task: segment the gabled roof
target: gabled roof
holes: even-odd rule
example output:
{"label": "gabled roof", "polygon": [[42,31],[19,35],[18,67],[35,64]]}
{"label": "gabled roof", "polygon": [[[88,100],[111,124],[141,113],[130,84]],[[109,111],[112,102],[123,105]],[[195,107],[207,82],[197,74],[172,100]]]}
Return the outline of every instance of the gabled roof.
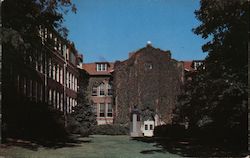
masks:
{"label": "gabled roof", "polygon": [[[108,64],[107,68],[108,67],[107,71],[97,71],[96,66],[97,63],[87,63],[83,64],[83,67],[82,68],[90,74],[88,75],[111,75],[111,74],[113,71],[114,67],[114,63],[106,62],[104,62]],[[100,63],[99,61],[98,63]]]}

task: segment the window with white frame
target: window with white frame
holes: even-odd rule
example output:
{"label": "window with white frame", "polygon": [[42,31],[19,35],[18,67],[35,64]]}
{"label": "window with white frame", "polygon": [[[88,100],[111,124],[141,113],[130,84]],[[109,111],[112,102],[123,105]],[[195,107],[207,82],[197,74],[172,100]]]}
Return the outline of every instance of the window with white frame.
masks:
{"label": "window with white frame", "polygon": [[50,57],[48,60],[49,68],[49,72],[48,73],[49,77],[53,76],[51,75],[52,69],[52,63]]}
{"label": "window with white frame", "polygon": [[96,65],[96,70],[99,71],[107,71],[107,64],[105,63],[101,63],[103,64],[99,63],[97,64]]}
{"label": "window with white frame", "polygon": [[107,105],[107,117],[112,117],[112,105],[113,104],[109,103]]}
{"label": "window with white frame", "polygon": [[74,75],[72,75],[72,90],[74,90],[74,84],[75,78],[74,80]]}
{"label": "window with white frame", "polygon": [[92,88],[92,96],[97,96],[97,88],[98,87],[94,86]]}
{"label": "window with white frame", "polygon": [[105,84],[103,83],[101,83],[99,87],[99,96],[104,96],[105,94]]}
{"label": "window with white frame", "polygon": [[60,95],[58,91],[57,93],[57,106],[58,110],[60,106]]}
{"label": "window with white frame", "polygon": [[99,117],[105,117],[105,104],[104,103],[100,103],[100,110]]}
{"label": "window with white frame", "polygon": [[52,75],[52,79],[55,80],[56,72],[56,68],[55,64],[53,64]]}
{"label": "window with white frame", "polygon": [[61,66],[60,73],[60,83],[63,84],[63,68]]}
{"label": "window with white frame", "polygon": [[110,84],[106,85],[108,86],[108,95],[111,96],[112,96],[113,92],[112,89],[112,85]]}
{"label": "window with white frame", "polygon": [[54,89],[53,94],[53,106],[56,107],[56,91]]}
{"label": "window with white frame", "polygon": [[69,73],[69,88],[71,88],[72,75],[73,74]]}
{"label": "window with white frame", "polygon": [[61,106],[60,110],[63,111],[63,93],[61,93],[60,98],[60,108]]}
{"label": "window with white frame", "polygon": [[75,91],[77,91],[77,78],[75,78]]}
{"label": "window with white frame", "polygon": [[65,45],[63,45],[63,54],[64,58],[66,58],[67,48],[67,46]]}
{"label": "window with white frame", "polygon": [[57,65],[57,77],[56,81],[59,82],[60,80],[60,67],[61,66]]}
{"label": "window with white frame", "polygon": [[69,85],[69,73],[67,71],[66,80],[66,86],[68,89]]}
{"label": "window with white frame", "polygon": [[51,104],[52,100],[52,90],[50,88],[49,93],[49,104]]}

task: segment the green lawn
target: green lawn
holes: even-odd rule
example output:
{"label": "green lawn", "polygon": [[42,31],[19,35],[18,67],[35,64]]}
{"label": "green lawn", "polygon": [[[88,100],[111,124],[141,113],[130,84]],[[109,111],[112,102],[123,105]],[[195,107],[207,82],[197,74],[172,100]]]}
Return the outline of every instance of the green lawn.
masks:
{"label": "green lawn", "polygon": [[156,147],[154,143],[147,143],[139,141],[131,140],[129,136],[111,136],[95,135],[88,138],[80,138],[81,143],[68,145],[63,147],[49,148],[42,147],[38,147],[34,149],[30,149],[24,146],[23,147],[17,146],[9,146],[0,148],[0,157],[3,156],[6,158],[48,158],[170,158],[179,157],[181,156],[171,154],[165,151],[160,147]]}

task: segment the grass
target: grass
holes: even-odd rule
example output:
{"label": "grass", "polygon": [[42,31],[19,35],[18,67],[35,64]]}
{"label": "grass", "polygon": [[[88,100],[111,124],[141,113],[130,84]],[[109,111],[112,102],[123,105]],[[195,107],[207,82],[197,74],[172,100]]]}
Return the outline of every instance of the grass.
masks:
{"label": "grass", "polygon": [[156,145],[155,143],[148,143],[140,141],[130,139],[130,136],[112,136],[98,135],[94,135],[87,138],[78,138],[80,143],[73,143],[62,146],[52,147],[45,147],[32,145],[36,147],[32,148],[22,145],[15,145],[5,146],[0,148],[0,157],[2,156],[6,158],[170,158],[181,157],[174,154],[169,153],[161,147]]}

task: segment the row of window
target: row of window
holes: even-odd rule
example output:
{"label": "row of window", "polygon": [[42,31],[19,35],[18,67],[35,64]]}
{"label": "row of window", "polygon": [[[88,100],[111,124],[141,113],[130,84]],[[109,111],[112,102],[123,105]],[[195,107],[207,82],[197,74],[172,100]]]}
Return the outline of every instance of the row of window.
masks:
{"label": "row of window", "polygon": [[[17,90],[27,97],[31,99],[30,100],[38,102],[38,101],[42,102],[46,100],[45,98],[47,95],[44,88],[45,88],[43,84],[38,82],[35,80],[29,79],[24,77],[22,78],[19,76],[17,76]],[[51,90],[50,88],[48,96],[48,103],[53,105],[55,108],[60,110],[63,111],[64,102],[63,99],[63,93],[58,92],[55,90]],[[72,112],[72,108],[77,105],[77,103],[76,99],[66,96],[66,109],[67,113],[71,113]]]}
{"label": "row of window", "polygon": [[[53,63],[52,64],[51,59],[49,59],[49,77],[58,82],[61,84],[63,84],[63,67],[58,64]],[[66,75],[66,87],[75,91],[77,91],[77,79],[71,72],[70,74],[67,70]]]}
{"label": "row of window", "polygon": [[153,125],[151,124],[149,125],[149,129],[148,128],[148,124],[145,124],[144,129],[146,130],[153,130]]}
{"label": "row of window", "polygon": [[95,103],[92,105],[93,111],[93,113],[98,117],[113,117],[113,113],[112,104],[110,103],[105,103],[107,104],[103,103],[98,103],[100,104]]}
{"label": "row of window", "polygon": [[44,97],[44,88],[43,84],[40,83],[36,81],[30,80],[32,79],[27,79],[24,77],[25,78],[20,78],[20,76],[17,76],[17,87],[19,92],[22,92],[23,95],[29,97],[31,100],[36,101],[43,101]]}
{"label": "row of window", "polygon": [[113,92],[112,90],[112,86],[109,84],[107,84],[101,83],[98,87],[94,86],[92,88],[92,96],[104,96],[109,95],[107,96],[112,96]]}
{"label": "row of window", "polygon": [[[55,108],[60,110],[63,111],[64,102],[63,99],[63,93],[58,92],[55,90],[50,89],[49,92],[49,104],[52,104]],[[66,99],[66,109],[64,109],[68,112],[66,113],[71,113],[73,110],[73,106],[74,108],[77,104],[77,103],[76,99],[72,98],[67,96]]]}
{"label": "row of window", "polygon": [[57,35],[53,35],[51,31],[50,33],[47,28],[44,28],[40,27],[39,30],[39,35],[41,39],[43,44],[45,44],[45,42],[50,41],[48,42],[52,47],[52,48],[64,57],[69,61],[75,65],[76,61],[76,58],[73,52],[72,53],[68,47],[67,49],[67,45],[64,41],[63,43],[58,37],[57,39]]}
{"label": "row of window", "polygon": [[[35,69],[41,73],[45,73],[47,69],[46,70],[46,66],[48,66],[48,77],[49,77],[58,82],[61,84],[63,84],[64,76],[64,68],[58,64],[52,62],[50,58],[48,60],[48,64],[45,66],[44,58],[42,54],[39,54],[38,56],[38,60],[33,60],[31,56],[29,56],[29,60],[31,64],[31,66],[33,62],[35,66]],[[77,91],[77,77],[71,73],[67,72],[66,75],[66,87],[75,91]]]}
{"label": "row of window", "polygon": [[96,64],[96,70],[99,71],[107,71],[107,64],[105,63],[101,63],[103,64]]}

